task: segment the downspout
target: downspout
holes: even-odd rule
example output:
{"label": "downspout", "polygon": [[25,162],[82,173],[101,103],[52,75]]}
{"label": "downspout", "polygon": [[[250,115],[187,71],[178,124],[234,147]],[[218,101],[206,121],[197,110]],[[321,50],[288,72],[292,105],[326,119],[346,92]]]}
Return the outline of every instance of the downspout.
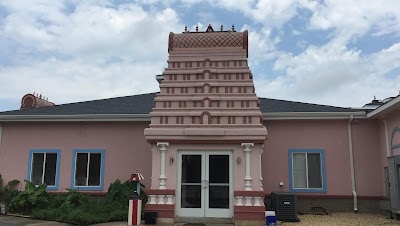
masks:
{"label": "downspout", "polygon": [[387,121],[385,120],[383,120],[385,132],[385,137],[386,147],[387,157],[389,157],[393,156],[392,150],[389,144],[389,140],[387,126]]}
{"label": "downspout", "polygon": [[356,188],[355,176],[354,167],[353,147],[352,138],[352,123],[354,116],[352,115],[350,115],[348,123],[348,129],[349,147],[349,153],[350,161],[351,173],[352,189],[354,208],[354,212],[357,213],[358,211],[357,195]]}

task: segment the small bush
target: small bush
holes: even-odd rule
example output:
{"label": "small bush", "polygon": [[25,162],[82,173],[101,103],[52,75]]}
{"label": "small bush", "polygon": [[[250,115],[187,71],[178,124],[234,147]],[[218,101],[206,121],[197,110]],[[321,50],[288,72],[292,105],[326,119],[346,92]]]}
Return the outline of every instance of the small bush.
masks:
{"label": "small bush", "polygon": [[18,196],[19,192],[16,188],[20,181],[16,180],[9,181],[6,186],[3,187],[3,180],[1,174],[0,177],[0,202],[4,202],[7,206],[10,205],[11,201],[17,196]]}
{"label": "small bush", "polygon": [[54,194],[50,193],[48,197],[49,205],[48,204],[47,208],[58,208],[62,206],[62,204],[66,202],[67,196],[68,195],[62,194]]}
{"label": "small bush", "polygon": [[[62,195],[52,194],[47,196],[49,204],[48,204],[47,208],[39,207],[32,210],[32,218],[36,219],[57,221],[72,224],[84,226],[88,225],[113,221],[128,221],[128,202],[131,196],[136,189],[136,182],[128,181],[121,183],[118,179],[112,184],[110,186],[106,198],[101,201],[91,201],[88,196],[84,193],[79,192],[75,190],[69,190],[68,195]],[[143,201],[143,209],[147,199],[147,197],[143,191],[141,191],[141,198]]]}
{"label": "small bush", "polygon": [[59,208],[49,208],[47,209],[33,209],[31,217],[34,219],[45,220],[58,221],[62,221],[63,218],[66,218],[62,216],[67,214]]}
{"label": "small bush", "polygon": [[65,199],[65,201],[61,206],[61,208],[65,211],[78,207],[84,204],[84,203],[88,203],[88,195],[84,193],[80,192],[77,191],[72,189],[68,189],[68,194]]}
{"label": "small bush", "polygon": [[17,213],[30,214],[34,208],[45,208],[48,204],[48,194],[46,191],[47,185],[43,184],[37,187],[32,183],[28,181],[25,180],[26,184],[25,186],[25,190],[21,192],[15,197],[11,200],[9,207],[9,211],[12,212]]}

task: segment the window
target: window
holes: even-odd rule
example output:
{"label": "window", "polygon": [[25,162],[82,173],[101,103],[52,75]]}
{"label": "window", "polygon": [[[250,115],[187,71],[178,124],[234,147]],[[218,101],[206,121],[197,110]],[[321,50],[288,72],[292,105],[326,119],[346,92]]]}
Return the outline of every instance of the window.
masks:
{"label": "window", "polygon": [[324,150],[318,149],[305,150],[297,149],[289,150],[289,174],[290,192],[326,192],[325,179],[325,157]]}
{"label": "window", "polygon": [[104,167],[105,149],[74,149],[73,153],[71,186],[73,189],[84,190],[103,190],[104,171]]}
{"label": "window", "polygon": [[28,169],[27,180],[32,182],[35,185],[40,185],[44,183],[47,184],[47,189],[52,190],[58,190],[58,185],[60,160],[61,150],[55,149],[31,149],[29,153],[29,158]]}

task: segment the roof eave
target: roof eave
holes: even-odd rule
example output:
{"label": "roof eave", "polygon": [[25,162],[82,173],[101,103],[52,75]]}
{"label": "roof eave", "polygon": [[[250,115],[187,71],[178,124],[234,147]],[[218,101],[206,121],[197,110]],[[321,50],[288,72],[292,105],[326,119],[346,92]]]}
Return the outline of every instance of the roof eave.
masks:
{"label": "roof eave", "polygon": [[327,120],[347,119],[351,116],[362,119],[362,118],[366,118],[366,112],[364,111],[356,111],[354,112],[279,112],[263,113],[263,119],[266,120],[322,120],[320,119]]}
{"label": "roof eave", "polygon": [[58,121],[56,122],[65,121],[150,121],[150,114],[78,114],[76,115],[4,115],[0,116],[0,122],[43,122],[48,121],[46,122],[51,122]]}
{"label": "roof eave", "polygon": [[[150,114],[80,114],[78,115],[4,115],[0,116],[0,122],[38,122],[81,121],[150,121]],[[329,119],[348,119],[352,114],[354,118],[366,118],[366,111],[358,111],[356,112],[281,112],[263,113],[263,120],[306,120]]]}
{"label": "roof eave", "polygon": [[400,103],[400,95],[390,101],[372,111],[367,114],[367,118],[376,117],[381,113],[386,111],[393,106]]}

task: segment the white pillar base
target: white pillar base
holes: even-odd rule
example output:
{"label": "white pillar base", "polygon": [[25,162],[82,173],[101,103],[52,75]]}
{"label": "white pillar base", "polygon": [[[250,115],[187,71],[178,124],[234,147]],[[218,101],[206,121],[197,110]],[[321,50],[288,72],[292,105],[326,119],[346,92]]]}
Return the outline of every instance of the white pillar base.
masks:
{"label": "white pillar base", "polygon": [[247,177],[243,180],[245,180],[245,189],[243,190],[248,191],[252,191],[251,184],[252,178]]}

